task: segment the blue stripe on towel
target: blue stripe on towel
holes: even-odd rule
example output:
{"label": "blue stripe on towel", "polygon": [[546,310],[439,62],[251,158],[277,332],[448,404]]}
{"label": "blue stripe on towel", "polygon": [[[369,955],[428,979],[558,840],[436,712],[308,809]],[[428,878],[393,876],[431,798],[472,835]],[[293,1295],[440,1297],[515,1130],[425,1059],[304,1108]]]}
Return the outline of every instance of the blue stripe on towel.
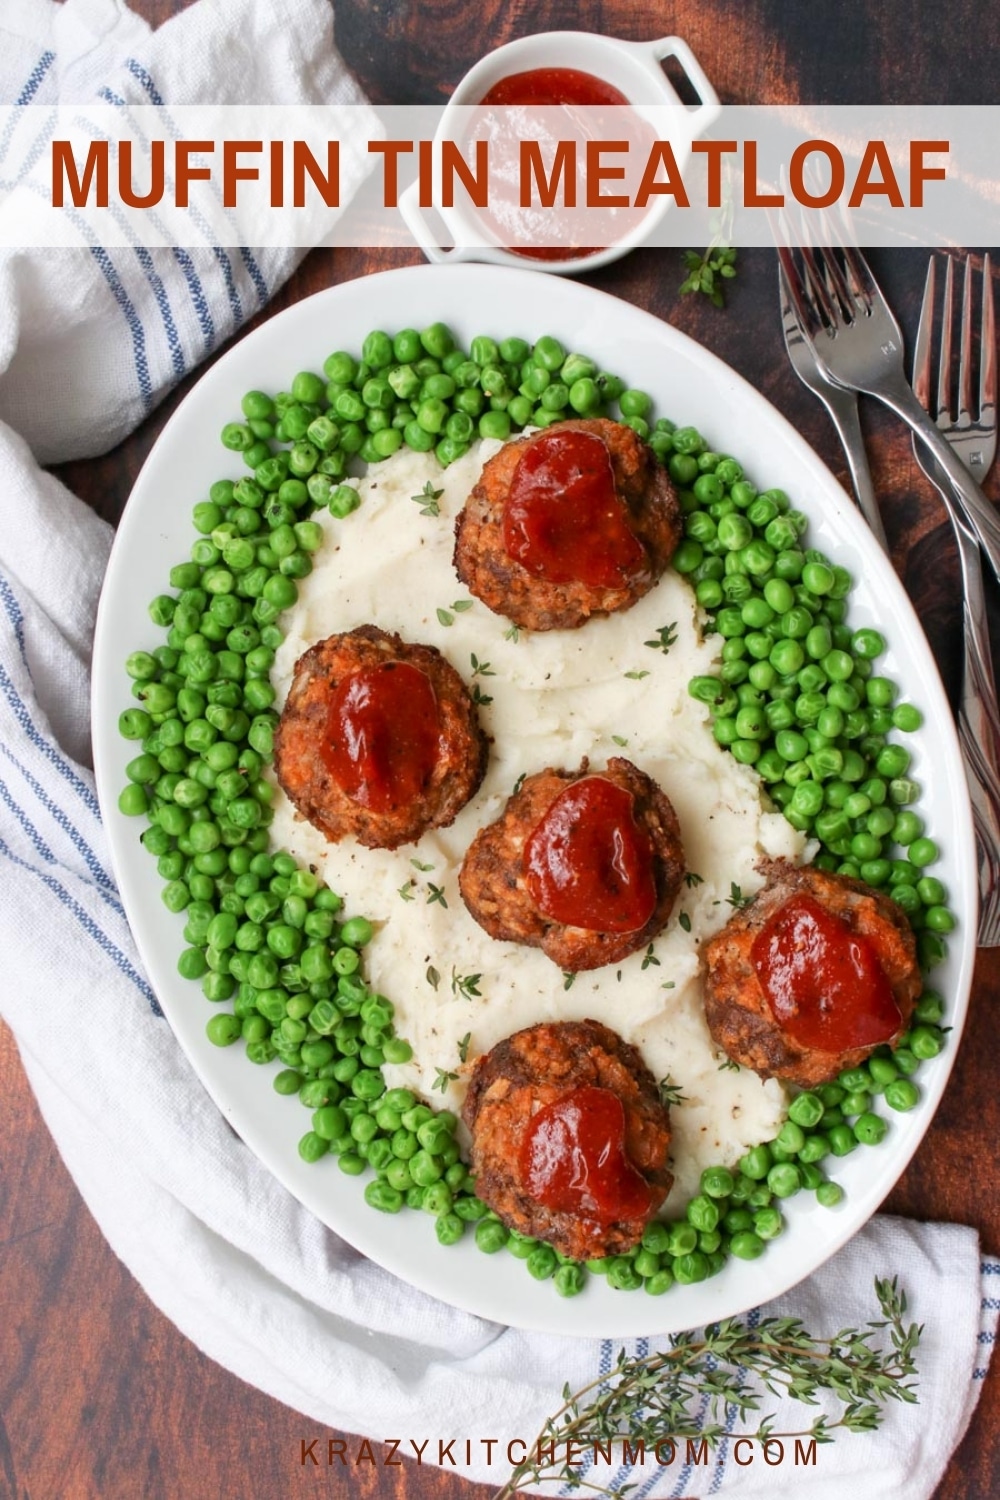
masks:
{"label": "blue stripe on towel", "polygon": [[269,290],[265,279],[250,251],[245,247],[241,246],[239,250],[240,256],[248,270],[258,295],[259,306],[263,308],[269,297]]}
{"label": "blue stripe on towel", "polygon": [[27,665],[23,615],[18,602],[9,584],[4,576],[0,573],[0,598],[4,602],[5,609],[12,624],[20,655],[23,662]]}
{"label": "blue stripe on towel", "polygon": [[156,88],[149,72],[135,58],[128,58],[125,62],[125,67],[130,74],[138,80],[148,95],[152,104],[164,107],[165,101]]}
{"label": "blue stripe on towel", "polygon": [[227,295],[234,320],[236,329],[240,327],[244,320],[244,312],[234,277],[232,264],[228,253],[220,247],[214,246],[213,253],[221,270],[226,286]]}
{"label": "blue stripe on towel", "polygon": [[[15,102],[19,106],[28,106],[55,59],[56,53],[46,50],[40,57],[24,85]],[[20,116],[12,112],[8,118],[0,142],[0,163],[4,160],[18,124]]]}
{"label": "blue stripe on towel", "polygon": [[96,884],[117,898],[117,888],[115,882],[81,832],[70,819],[64,808],[60,807],[27,768],[13,754],[7,746],[0,744],[0,752],[17,770],[34,793],[38,801],[68,837],[83,859]]}
{"label": "blue stripe on towel", "polygon": [[[52,743],[37,728],[12,679],[0,662],[0,688],[10,704],[18,721],[28,738],[44,755],[69,784],[98,821],[101,817],[98,801],[93,791]],[[23,618],[16,598],[7,581],[0,574],[0,597],[24,655]]]}
{"label": "blue stripe on towel", "polygon": [[[217,335],[215,325],[209,305],[193,262],[187,251],[181,247],[173,247],[173,254],[185,275],[188,285],[192,303],[201,328],[204,341],[203,353],[209,353],[214,349]],[[228,257],[220,257],[228,268]],[[216,255],[221,254],[216,246]]]}
{"label": "blue stripe on towel", "polygon": [[166,289],[162,280],[156,270],[154,262],[149,250],[141,246],[134,246],[134,253],[145,273],[160,312],[163,323],[175,378],[179,380],[186,372],[186,365],[180,341]]}
{"label": "blue stripe on towel", "polygon": [[42,53],[15,102],[19,106],[25,106],[29,104],[55,59],[56,54],[49,49]]}
{"label": "blue stripe on towel", "polygon": [[127,322],[131,334],[136,374],[145,412],[151,411],[154,403],[153,387],[149,371],[145,333],[140,319],[122,283],[107,251],[99,246],[90,246],[90,252],[105,278],[113,296]]}

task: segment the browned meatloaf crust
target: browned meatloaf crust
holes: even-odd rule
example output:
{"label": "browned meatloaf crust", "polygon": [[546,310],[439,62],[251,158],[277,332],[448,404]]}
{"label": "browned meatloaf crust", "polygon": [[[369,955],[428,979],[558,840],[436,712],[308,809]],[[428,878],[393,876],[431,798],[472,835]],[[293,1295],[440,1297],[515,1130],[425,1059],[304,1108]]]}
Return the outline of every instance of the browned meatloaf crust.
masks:
{"label": "browned meatloaf crust", "polygon": [[871,1046],[836,1053],[801,1046],[779,1029],[751,962],[751,950],[755,939],[778,909],[796,895],[807,894],[873,944],[880,964],[889,981],[902,1017],[898,1036],[907,1028],[921,983],[913,935],[903,909],[886,896],[855,879],[827,873],[812,867],[796,868],[777,861],[763,890],[707,944],[706,1018],[713,1037],[732,1059],[767,1078],[772,1076],[807,1089],[833,1079],[845,1068],[855,1067],[875,1049]]}
{"label": "browned meatloaf crust", "polygon": [[[671,803],[655,782],[625,758],[611,758],[605,771],[591,772],[585,762],[577,772],[548,768],[526,779],[520,789],[509,798],[500,817],[478,833],[465,856],[459,879],[461,894],[472,916],[492,938],[538,947],[563,971],[575,972],[614,963],[649,944],[667,923],[685,870],[678,820]],[[635,820],[648,832],[652,845],[657,903],[647,923],[637,931],[604,933],[557,923],[537,909],[527,883],[524,861],[525,843],[555,799],[572,784],[587,775],[598,775],[633,795]]]}
{"label": "browned meatloaf crust", "polygon": [[[627,1252],[638,1242],[645,1226],[663,1203],[673,1180],[666,1163],[671,1134],[667,1108],[662,1104],[655,1080],[636,1049],[599,1022],[588,1021],[541,1024],[520,1031],[477,1060],[462,1115],[472,1134],[472,1161],[477,1193],[511,1229],[544,1241],[573,1259],[586,1259]],[[649,1211],[640,1217],[607,1224],[577,1213],[550,1210],[528,1195],[519,1177],[522,1148],[531,1118],[541,1109],[585,1085],[614,1092],[625,1109],[625,1152],[650,1189]]]}
{"label": "browned meatloaf crust", "polygon": [[[668,565],[682,534],[682,516],[672,483],[646,444],[628,427],[600,417],[555,424],[535,435],[506,444],[487,464],[456,523],[455,568],[464,585],[493,611],[505,616],[522,628],[537,631],[578,628],[593,614],[603,615],[627,609],[652,588]],[[553,584],[534,576],[505,552],[502,531],[504,506],[517,465],[526,447],[547,433],[570,428],[595,434],[608,445],[617,490],[627,508],[629,525],[647,555],[648,567],[627,587],[594,587],[578,582]]]}
{"label": "browned meatloaf crust", "polygon": [[[282,787],[299,812],[335,843],[350,835],[366,847],[391,849],[419,838],[427,829],[449,825],[481,784],[488,760],[488,740],[479,727],[476,709],[460,676],[435,647],[409,643],[370,624],[330,637],[310,648],[296,663],[292,683],[275,737],[275,771]],[[437,759],[428,783],[410,804],[384,812],[372,810],[351,799],[334,780],[320,753],[331,700],[338,684],[356,670],[392,662],[406,663],[424,672],[433,688],[441,720],[441,736]]]}

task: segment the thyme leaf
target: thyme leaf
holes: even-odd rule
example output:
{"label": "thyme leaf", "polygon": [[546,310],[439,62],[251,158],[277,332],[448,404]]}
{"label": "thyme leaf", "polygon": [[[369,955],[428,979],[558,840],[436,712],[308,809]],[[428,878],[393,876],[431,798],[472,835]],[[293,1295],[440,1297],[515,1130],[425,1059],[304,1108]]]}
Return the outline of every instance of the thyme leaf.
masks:
{"label": "thyme leaf", "polygon": [[648,647],[662,651],[664,654],[668,654],[672,646],[677,641],[677,622],[673,622],[665,626],[658,628],[655,638],[647,640],[644,644]]}
{"label": "thyme leaf", "polygon": [[658,1088],[661,1101],[666,1107],[678,1106],[688,1101],[681,1091],[680,1086],[672,1082],[668,1076],[660,1081]]}
{"label": "thyme leaf", "polygon": [[420,506],[420,514],[435,517],[440,516],[440,508],[438,502],[444,492],[442,488],[435,491],[430,480],[427,480],[421,492],[410,497],[412,501]]}
{"label": "thyme leaf", "polygon": [[481,992],[479,986],[482,979],[482,973],[460,975],[453,967],[451,979],[452,993],[466,999],[481,998]]}
{"label": "thyme leaf", "polygon": [[435,1079],[431,1087],[435,1091],[440,1091],[443,1095],[447,1090],[448,1084],[458,1079],[458,1073],[454,1071],[447,1071],[437,1067]]}

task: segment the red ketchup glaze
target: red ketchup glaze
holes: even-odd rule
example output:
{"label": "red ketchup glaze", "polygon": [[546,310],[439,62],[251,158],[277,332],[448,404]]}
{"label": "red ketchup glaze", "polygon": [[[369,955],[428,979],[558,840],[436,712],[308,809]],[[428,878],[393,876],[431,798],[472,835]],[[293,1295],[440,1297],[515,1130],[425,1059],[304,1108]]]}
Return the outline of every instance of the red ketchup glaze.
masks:
{"label": "red ketchup glaze", "polygon": [[496,83],[481,100],[482,105],[556,106],[569,104],[582,105],[626,105],[630,103],[621,92],[598,77],[580,70],[565,68],[539,68],[510,75]]}
{"label": "red ketchup glaze", "polygon": [[652,1199],[648,1185],[625,1152],[625,1111],[620,1097],[606,1089],[584,1085],[540,1110],[532,1118],[521,1150],[521,1178],[533,1200],[556,1212],[581,1213],[604,1224],[631,1219],[647,1214]]}
{"label": "red ketchup glaze", "polygon": [[602,777],[594,776],[575,782],[556,798],[526,841],[523,858],[528,889],[538,909],[557,923],[599,932],[629,932],[641,929],[653,914],[657,900],[651,840],[635,819],[632,795]]}
{"label": "red ketchup glaze", "polygon": [[788,901],[773,915],[751,945],[751,961],[773,1015],[783,1032],[799,1045],[833,1053],[888,1042],[900,1029],[902,1016],[873,944],[809,895],[801,894]]}
{"label": "red ketchup glaze", "polygon": [[339,787],[351,800],[377,813],[389,812],[412,802],[425,788],[433,772],[439,753],[441,725],[437,701],[430,681],[424,672],[404,662],[389,662],[359,669],[345,677],[338,685],[331,700],[321,752],[324,763]]}
{"label": "red ketchup glaze", "polygon": [[627,509],[617,491],[608,445],[595,434],[572,429],[542,433],[526,448],[515,469],[502,517],[502,542],[509,556],[533,576],[553,584],[577,582],[592,587],[623,588],[646,571],[647,559],[643,547],[629,526]]}

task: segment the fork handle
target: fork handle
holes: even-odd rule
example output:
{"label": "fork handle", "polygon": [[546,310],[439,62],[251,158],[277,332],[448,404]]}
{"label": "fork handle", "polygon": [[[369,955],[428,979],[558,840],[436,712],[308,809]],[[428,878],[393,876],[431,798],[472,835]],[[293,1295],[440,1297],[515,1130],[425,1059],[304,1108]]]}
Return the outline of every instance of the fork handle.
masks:
{"label": "fork handle", "polygon": [[857,394],[828,382],[812,387],[825,406],[838,433],[847,461],[858,507],[883,551],[888,553],[889,549],[875,492],[861,428]]}
{"label": "fork handle", "polygon": [[969,787],[978,848],[981,908],[979,940],[981,946],[1000,946],[1000,934],[993,905],[996,899],[995,871],[1000,855],[1000,771],[997,760],[1000,743],[1000,721],[990,647],[980,553],[974,536],[956,515],[954,525],[962,573],[965,652],[963,677],[958,722],[958,731]]}
{"label": "fork handle", "polygon": [[1000,582],[1000,512],[987,500],[979,486],[920,404],[901,374],[898,383],[869,392],[880,399],[901,417],[930,452],[946,475],[956,499],[995,576]]}

